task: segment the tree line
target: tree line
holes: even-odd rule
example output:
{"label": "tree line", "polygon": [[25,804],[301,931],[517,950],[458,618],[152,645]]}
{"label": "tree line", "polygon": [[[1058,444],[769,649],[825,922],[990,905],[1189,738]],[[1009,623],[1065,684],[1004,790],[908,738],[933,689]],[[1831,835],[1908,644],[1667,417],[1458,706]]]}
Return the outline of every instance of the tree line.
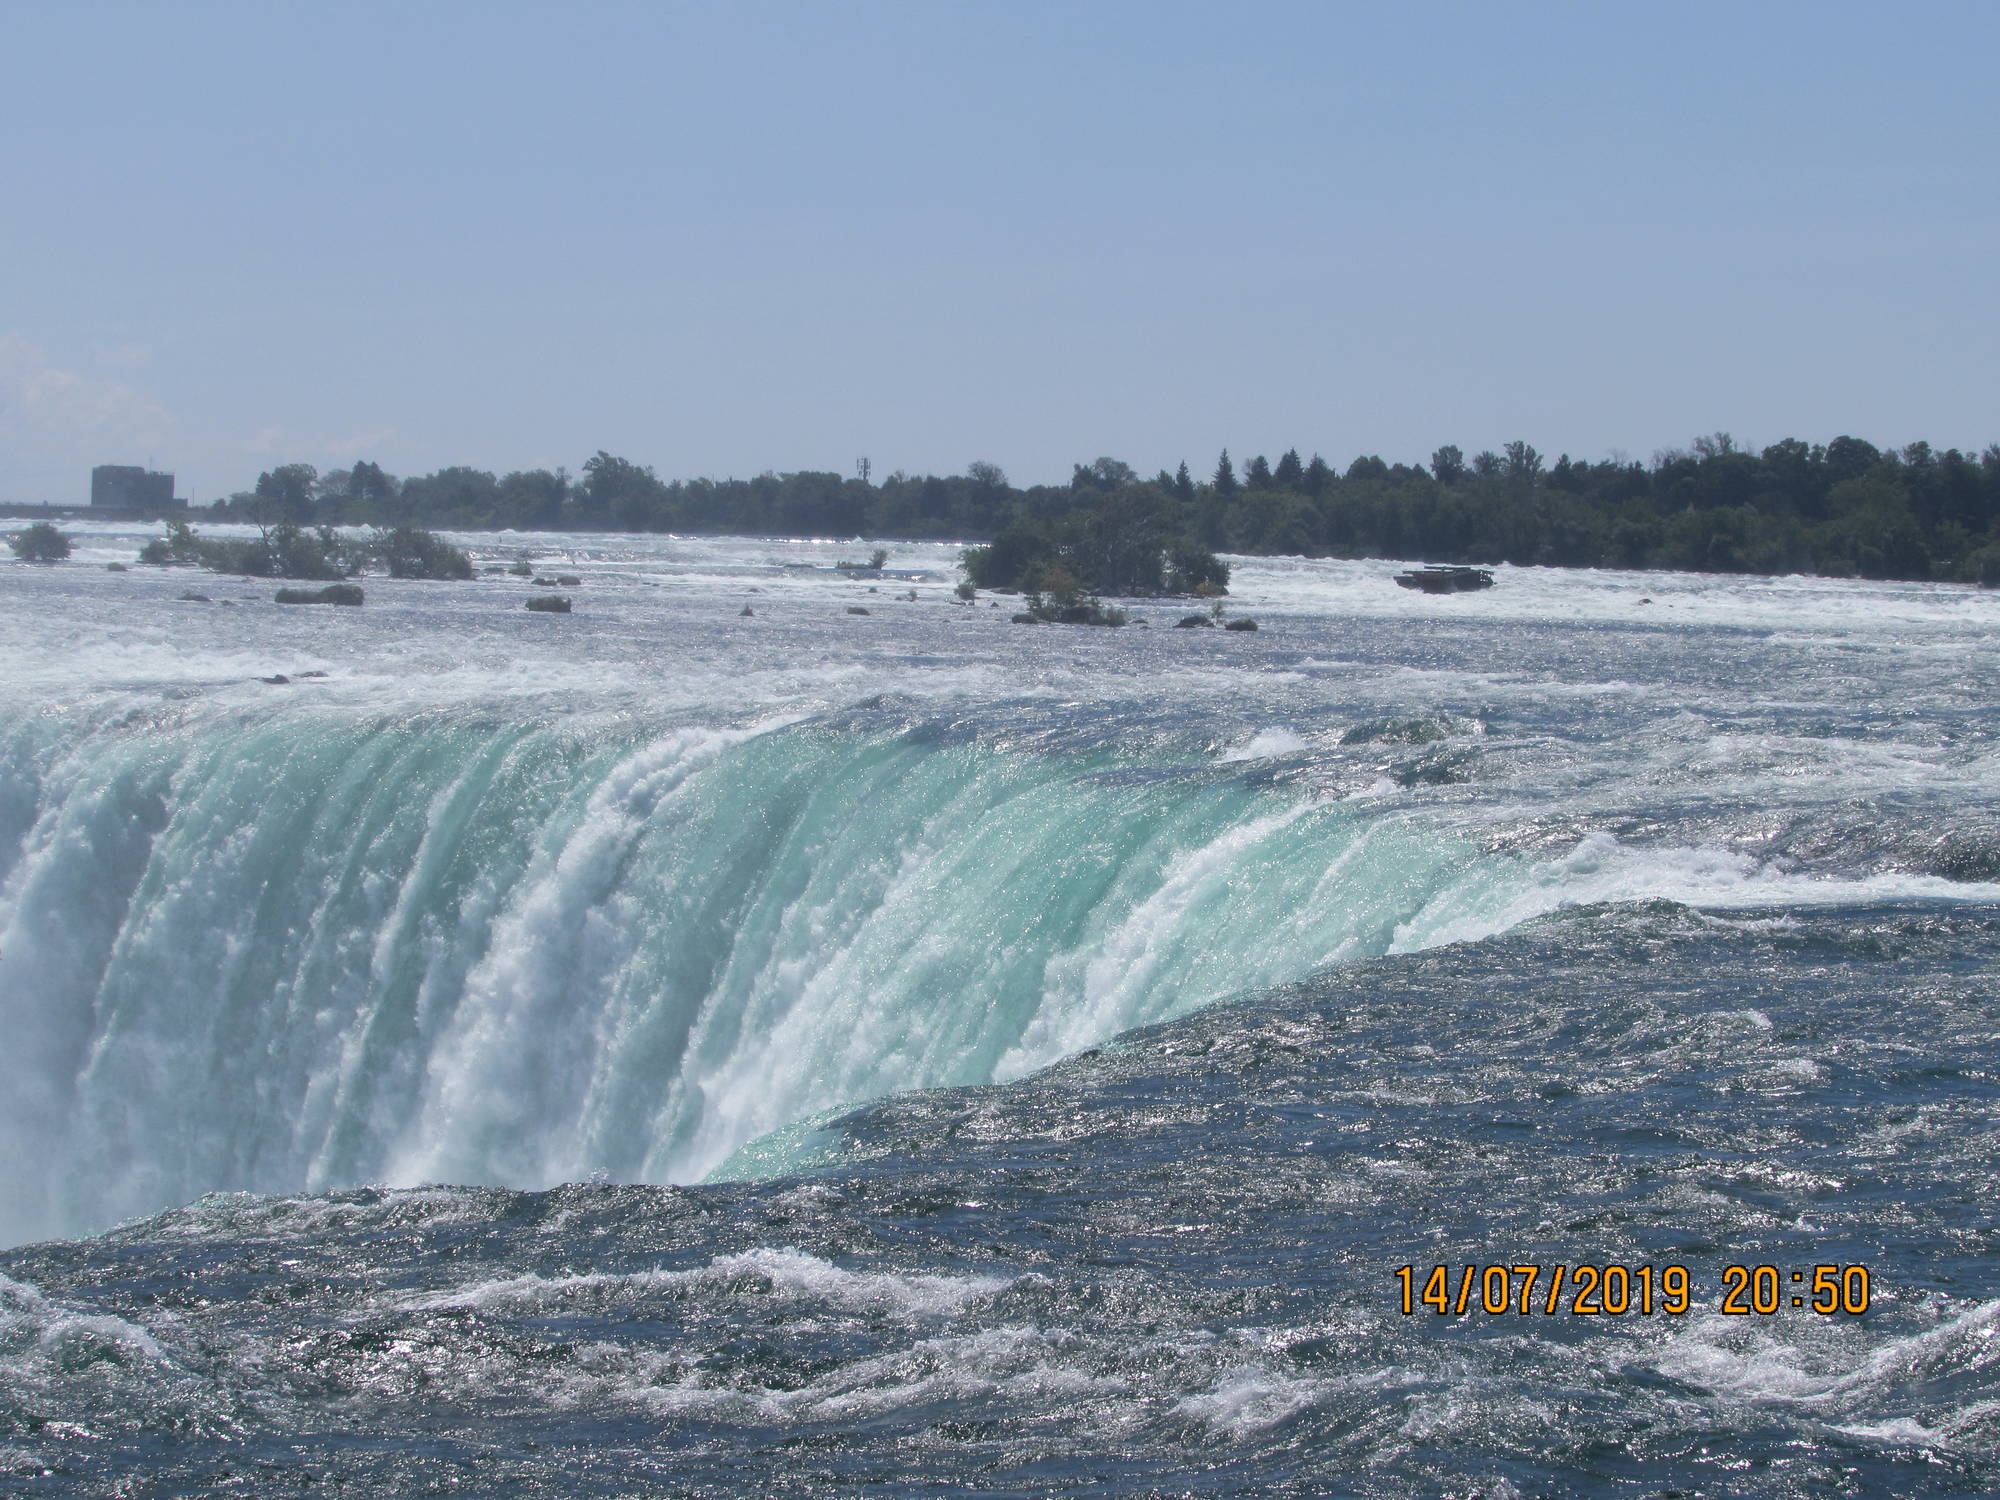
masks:
{"label": "tree line", "polygon": [[307,464],[288,464],[261,474],[254,489],[223,502],[225,512],[298,526],[360,524],[389,528],[614,530],[846,538],[960,539],[987,543],[967,558],[976,580],[1007,587],[1029,566],[1062,566],[1089,589],[1105,593],[1193,591],[1218,579],[1209,566],[1215,552],[1732,572],[2000,582],[2000,444],[1974,455],[1921,442],[1886,449],[1847,435],[1823,444],[1788,439],[1752,452],[1720,432],[1642,461],[1547,459],[1523,441],[1471,455],[1445,445],[1421,465],[1358,456],[1343,471],[1293,448],[1273,462],[1260,454],[1239,467],[1226,451],[1199,477],[1185,463],[1147,478],[1116,458],[1076,465],[1068,485],[1013,486],[999,467],[981,461],[952,476],[892,474],[881,481],[810,471],[732,479],[661,480],[651,468],[600,450],[574,476],[562,469],[496,473],[462,466],[398,480],[371,462],[322,474]]}

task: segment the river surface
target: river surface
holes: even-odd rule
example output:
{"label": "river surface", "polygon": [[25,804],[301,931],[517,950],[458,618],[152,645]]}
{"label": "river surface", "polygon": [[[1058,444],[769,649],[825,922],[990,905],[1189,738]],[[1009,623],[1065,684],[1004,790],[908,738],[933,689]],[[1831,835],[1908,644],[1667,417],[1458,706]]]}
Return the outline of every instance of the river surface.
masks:
{"label": "river surface", "polygon": [[1139,600],[1125,629],[1013,625],[1014,599],[955,601],[955,547],[897,545],[880,579],[831,571],[868,544],[519,534],[459,537],[481,566],[572,577],[569,616],[522,609],[544,587],[502,571],[463,584],[366,579],[362,608],[276,606],[271,584],[129,563],[146,533],[84,523],[68,565],[0,565],[0,1241],[0,1494],[1434,1496],[1988,1495],[2000,1490],[2000,997],[2000,595],[1951,586],[1498,568],[1493,590],[1438,598],[1394,587],[1395,563],[1238,559],[1226,613],[1260,629],[1174,628],[1188,604]]}

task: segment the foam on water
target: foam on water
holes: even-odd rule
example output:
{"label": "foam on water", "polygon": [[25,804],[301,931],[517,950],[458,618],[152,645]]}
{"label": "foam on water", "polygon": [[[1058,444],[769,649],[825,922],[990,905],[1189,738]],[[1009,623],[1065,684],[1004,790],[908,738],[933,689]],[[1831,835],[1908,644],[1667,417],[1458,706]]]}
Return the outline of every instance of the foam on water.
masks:
{"label": "foam on water", "polygon": [[2000,898],[2000,883],[1953,881],[1933,876],[1898,873],[1842,878],[1793,870],[1737,852],[1711,848],[1629,847],[1611,833],[1588,834],[1562,859],[1536,864],[1522,883],[1455,888],[1443,893],[1398,930],[1391,952],[1411,952],[1449,942],[1476,941],[1569,906],[1665,900],[1691,905],[1747,909],[1854,905],[1869,902],[1930,901],[1992,901]]}
{"label": "foam on water", "polygon": [[1790,1406],[1811,1413],[1837,1431],[1882,1443],[1995,1450],[1991,1418],[2000,1407],[1991,1394],[2000,1366],[2000,1300],[1965,1306],[1942,1306],[1923,1330],[1883,1340],[1872,1338],[1865,1324],[1840,1324],[1802,1317],[1755,1322],[1710,1316],[1697,1318],[1650,1348],[1643,1363],[1663,1374],[1725,1398]]}
{"label": "foam on water", "polygon": [[149,1332],[123,1319],[79,1312],[50,1301],[36,1288],[0,1274],[0,1373],[8,1382],[45,1380],[51,1375],[106,1360],[119,1364],[165,1361],[164,1351]]}
{"label": "foam on water", "polygon": [[402,1310],[554,1308],[584,1301],[600,1309],[623,1294],[698,1298],[746,1297],[803,1303],[846,1312],[884,1313],[905,1318],[957,1316],[1012,1284],[1011,1278],[854,1272],[793,1248],[761,1248],[713,1259],[707,1266],[695,1270],[579,1275],[549,1278],[530,1275],[483,1282],[452,1290],[426,1293],[396,1303]]}
{"label": "foam on water", "polygon": [[[163,1356],[102,1359],[0,1393],[5,1460],[55,1494],[256,1486],[264,1493],[550,1490],[579,1495],[1049,1493],[1478,1495],[1651,1493],[1963,1495],[1993,1492],[2000,1371],[1984,1196],[1996,1115],[1991,957],[2000,904],[1933,902],[1794,908],[1775,920],[1659,903],[1584,908],[1483,941],[1370,960],[1151,1027],[1008,1084],[895,1093],[809,1129],[833,1144],[821,1174],[781,1182],[348,1191],[263,1198],[219,1194],[88,1242],[25,1247],[4,1257],[33,1321],[104,1318],[142,1331]],[[1688,1264],[1695,1304],[1688,1316],[1401,1312],[1393,1268],[1411,1262]],[[1198,755],[1173,776],[1153,764],[1093,764],[1076,795],[1188,798],[1188,779],[1213,778],[1237,805],[1159,858],[1155,889],[1236,829],[1283,882],[1287,843],[1328,812],[1279,778],[1246,783]],[[1868,1264],[1875,1299],[1867,1315],[1719,1316],[1725,1265]],[[896,761],[899,783],[930,776],[937,744],[811,722],[745,738],[680,785],[764,754],[781,770],[800,731]],[[955,743],[972,779],[1002,764],[1038,799],[1069,757]],[[1364,820],[1379,841],[1423,818]],[[907,875],[901,850],[877,874],[885,889]],[[595,786],[631,757],[605,750]],[[1382,871],[1386,844],[1348,869]]]}
{"label": "foam on water", "polygon": [[[362,610],[275,607],[264,583],[176,571],[1,567],[0,838],[0,1139],[11,1155],[0,1240],[92,1228],[218,1189],[292,1193],[368,1181],[549,1184],[599,1173],[659,1182],[800,1166],[818,1149],[805,1122],[899,1089],[1010,1079],[1126,1030],[1344,961],[1482,939],[1574,905],[1651,900],[1777,911],[1846,902],[1990,900],[1992,868],[2000,839],[1937,810],[1986,807],[1995,755],[1986,659],[1962,651],[1993,624],[1992,598],[1953,587],[1503,569],[1495,590],[1440,598],[1394,587],[1392,563],[1239,559],[1232,609],[1267,616],[1263,632],[1026,630],[952,599],[955,547],[897,547],[915,604],[826,571],[853,543],[523,535],[461,538],[482,564],[530,554],[584,576],[575,617],[530,616],[507,578],[448,584],[371,579]],[[141,540],[127,528],[82,523],[93,560]],[[1766,1074],[1810,1083],[1803,1057]],[[1744,652],[1764,675],[1745,707]],[[1164,628],[1177,606],[1133,605]]]}
{"label": "foam on water", "polygon": [[1261,730],[1246,743],[1226,751],[1217,758],[1219,763],[1226,764],[1292,755],[1308,749],[1308,741],[1290,729],[1281,726]]}

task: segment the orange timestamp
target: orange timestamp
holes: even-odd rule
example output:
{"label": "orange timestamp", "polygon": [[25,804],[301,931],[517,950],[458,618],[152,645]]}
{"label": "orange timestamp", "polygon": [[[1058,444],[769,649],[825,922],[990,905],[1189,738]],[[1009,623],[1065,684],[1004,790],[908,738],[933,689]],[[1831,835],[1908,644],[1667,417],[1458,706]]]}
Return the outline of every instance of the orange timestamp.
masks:
{"label": "orange timestamp", "polygon": [[[1535,1264],[1433,1265],[1426,1274],[1413,1264],[1399,1267],[1392,1273],[1400,1285],[1400,1311],[1407,1316],[1426,1308],[1440,1315],[1471,1313],[1603,1316],[1642,1315],[1684,1315],[1696,1309],[1695,1279],[1686,1265]],[[1870,1277],[1866,1266],[1822,1264],[1791,1271],[1768,1265],[1725,1265],[1717,1312],[1727,1315],[1773,1315],[1787,1307],[1825,1315],[1866,1313],[1870,1299]]]}

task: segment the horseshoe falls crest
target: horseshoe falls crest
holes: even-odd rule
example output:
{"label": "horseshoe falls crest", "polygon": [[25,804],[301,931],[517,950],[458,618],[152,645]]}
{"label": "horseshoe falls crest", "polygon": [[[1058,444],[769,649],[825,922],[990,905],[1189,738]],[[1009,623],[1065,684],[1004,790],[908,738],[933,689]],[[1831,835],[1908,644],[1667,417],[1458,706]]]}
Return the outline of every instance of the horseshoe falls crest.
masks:
{"label": "horseshoe falls crest", "polygon": [[[367,582],[362,609],[276,607],[262,585],[103,568],[141,540],[101,525],[69,565],[0,575],[0,1244],[0,1463],[0,1492],[98,1494],[134,1475],[175,1494],[249,1474],[280,1494],[329,1478],[381,1493],[463,1481],[569,1493],[1642,1493],[1663,1474],[1744,1493],[1982,1493],[2000,1483],[1994,1228],[1979,1206],[2000,1126],[1992,941],[2000,926],[1996,597],[1950,586],[1501,569],[1490,594],[1434,597],[1394,588],[1394,563],[1242,559],[1230,601],[1259,631],[1172,630],[1180,609],[1136,602],[1143,628],[1026,628],[952,599],[953,549],[899,548],[892,596],[831,571],[833,544],[509,534],[460,538],[487,566],[527,554],[582,575],[573,616],[528,614],[517,582]],[[1399,1264],[1684,1262],[1704,1305],[1675,1318],[1407,1318],[1393,1303]],[[1865,1317],[1719,1315],[1724,1265],[1868,1264],[1876,1301]]]}
{"label": "horseshoe falls crest", "polygon": [[26,731],[9,744],[10,771],[37,804],[20,846],[3,955],[10,995],[29,996],[6,1067],[9,1135],[38,1171],[9,1197],[28,1230],[93,1227],[225,1187],[289,1192],[381,1181],[549,1185],[596,1175],[651,1182],[695,1182],[751,1140],[831,1107],[914,1087],[1008,1079],[1133,1026],[1343,958],[1430,941],[1446,906],[1505,880],[1462,841],[1346,805],[1272,792],[1218,767],[1153,768],[1099,748],[1009,749],[965,723],[891,708],[718,727],[531,725],[472,711],[358,717],[290,705],[210,722],[125,716],[61,746]]}

